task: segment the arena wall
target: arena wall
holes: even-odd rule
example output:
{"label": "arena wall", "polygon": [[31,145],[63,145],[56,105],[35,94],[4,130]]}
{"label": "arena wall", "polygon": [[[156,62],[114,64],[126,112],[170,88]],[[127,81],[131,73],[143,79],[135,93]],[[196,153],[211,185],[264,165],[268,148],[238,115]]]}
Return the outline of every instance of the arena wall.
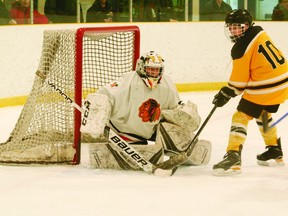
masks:
{"label": "arena wall", "polygon": [[[176,84],[179,91],[202,91],[217,90],[228,80],[230,72],[232,66],[230,54],[231,48],[233,44],[225,37],[223,22],[180,22],[178,23],[122,23],[100,24],[61,24],[45,25],[1,26],[0,43],[0,65],[1,69],[0,78],[0,107],[23,104],[32,86],[41,55],[43,36],[43,30],[71,29],[75,29],[83,27],[88,27],[126,25],[135,25],[139,26],[141,33],[141,53],[154,50],[161,54],[165,60],[166,66],[166,73],[170,75]],[[272,38],[275,43],[284,53],[288,58],[288,22],[269,22],[257,22],[256,25],[262,26]]]}

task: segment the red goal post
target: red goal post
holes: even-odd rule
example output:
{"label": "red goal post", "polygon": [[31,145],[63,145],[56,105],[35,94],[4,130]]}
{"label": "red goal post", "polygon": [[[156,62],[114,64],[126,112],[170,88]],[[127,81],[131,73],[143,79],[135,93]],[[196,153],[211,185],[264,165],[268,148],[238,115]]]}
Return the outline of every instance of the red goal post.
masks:
{"label": "red goal post", "polygon": [[68,99],[81,106],[87,94],[95,92],[100,87],[122,76],[123,74],[135,69],[136,61],[139,57],[140,49],[140,29],[136,26],[115,26],[113,27],[100,27],[82,28],[75,30],[48,30],[44,31],[42,51],[40,62],[37,71],[45,77],[45,83],[40,77],[36,75],[31,91],[14,128],[6,142],[0,144],[0,163],[5,164],[16,163],[23,164],[55,164],[62,163],[75,165],[80,163],[81,143],[90,139],[89,134],[80,134],[81,117],[81,113],[67,102]]}
{"label": "red goal post", "polygon": [[[83,44],[86,42],[83,39],[86,34],[92,34],[96,32],[104,34],[107,33],[111,33],[115,34],[120,33],[131,32],[134,36],[134,41],[129,45],[134,47],[129,47],[130,49],[133,48],[134,52],[130,52],[131,57],[130,61],[132,67],[125,71],[113,72],[111,73],[117,73],[117,76],[113,77],[114,79],[129,71],[134,70],[136,66],[136,62],[140,55],[140,29],[136,26],[115,26],[113,27],[108,27],[86,28],[81,28],[77,30],[76,37],[76,75],[75,92],[82,92],[83,86],[82,80],[83,68]],[[75,109],[75,130],[74,145],[80,149],[80,144],[79,140],[81,140],[80,130],[81,122],[81,113]],[[82,93],[80,94],[75,94],[75,101],[78,105],[82,103]],[[75,154],[74,162],[79,164],[80,160],[80,150],[78,155]],[[120,49],[122,55],[126,55],[125,51]],[[109,79],[107,83],[113,80]],[[106,83],[102,83],[103,85]],[[83,87],[86,88],[87,86]]]}

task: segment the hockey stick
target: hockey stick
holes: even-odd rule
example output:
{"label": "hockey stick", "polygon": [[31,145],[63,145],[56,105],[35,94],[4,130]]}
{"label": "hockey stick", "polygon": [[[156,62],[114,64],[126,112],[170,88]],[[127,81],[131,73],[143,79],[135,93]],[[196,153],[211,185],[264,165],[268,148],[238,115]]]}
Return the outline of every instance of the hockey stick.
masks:
{"label": "hockey stick", "polygon": [[82,108],[77,104],[67,95],[59,88],[53,83],[48,80],[47,82],[46,77],[42,72],[41,73],[38,69],[36,72],[36,75],[41,78],[41,80],[51,87],[52,89],[53,87],[54,91],[58,92],[65,100],[78,110],[83,113],[84,111],[84,109]]}
{"label": "hockey stick", "polygon": [[107,126],[105,128],[105,135],[113,145],[117,147],[120,152],[122,152],[138,165],[141,169],[150,174],[154,174],[158,176],[170,176],[173,174],[173,170],[164,170],[153,164],[147,160],[136,150],[119,136],[114,130]]}
{"label": "hockey stick", "polygon": [[208,122],[215,111],[217,107],[215,104],[214,106],[208,115],[198,131],[197,132],[195,136],[194,137],[185,151],[186,152],[188,156],[190,156],[194,148],[200,134]]}
{"label": "hockey stick", "polygon": [[179,165],[180,165],[188,160],[188,158],[192,153],[196,143],[197,143],[198,139],[199,136],[202,131],[208,122],[218,106],[215,105],[210,112],[203,123],[202,124],[200,128],[186,149],[186,150],[177,155],[172,157],[166,161],[165,161],[161,163],[157,166],[165,170],[173,170],[172,175],[175,173]]}
{"label": "hockey stick", "polygon": [[268,130],[274,127],[281,121],[288,116],[288,112],[285,114],[276,121],[270,125],[270,128],[269,126]]}
{"label": "hockey stick", "polygon": [[268,119],[268,114],[266,110],[264,110],[261,116],[262,119],[263,131],[265,133],[269,130]]}
{"label": "hockey stick", "polygon": [[[106,136],[113,145],[116,146],[119,151],[120,152],[127,156],[133,161],[144,171],[150,174],[154,174],[157,176],[171,176],[173,173],[173,169],[169,170],[170,169],[163,169],[153,164],[144,158],[141,154],[125,141],[112,129],[107,126],[105,128],[105,134]],[[65,100],[82,113],[83,113],[87,114],[84,109],[77,104],[67,95],[59,88],[53,83],[48,80],[46,80],[46,76],[41,72],[37,70],[36,74],[41,80],[51,87],[54,91],[58,92],[61,96],[63,96]]]}

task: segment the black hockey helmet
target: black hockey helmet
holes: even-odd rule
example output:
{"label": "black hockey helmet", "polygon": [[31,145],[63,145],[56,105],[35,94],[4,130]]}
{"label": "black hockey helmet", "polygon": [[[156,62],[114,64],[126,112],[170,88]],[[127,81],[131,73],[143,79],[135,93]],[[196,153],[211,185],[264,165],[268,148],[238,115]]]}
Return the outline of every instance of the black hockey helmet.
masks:
{"label": "black hockey helmet", "polygon": [[229,13],[227,15],[225,19],[225,23],[227,24],[231,24],[235,23],[240,24],[244,24],[248,23],[249,27],[250,26],[253,24],[253,19],[249,12],[245,9],[237,9],[233,10]]}
{"label": "black hockey helmet", "polygon": [[248,28],[254,24],[253,22],[253,18],[252,17],[248,11],[244,9],[235,9],[228,13],[225,19],[225,33],[228,38],[233,42],[235,42],[242,37],[243,37]]}

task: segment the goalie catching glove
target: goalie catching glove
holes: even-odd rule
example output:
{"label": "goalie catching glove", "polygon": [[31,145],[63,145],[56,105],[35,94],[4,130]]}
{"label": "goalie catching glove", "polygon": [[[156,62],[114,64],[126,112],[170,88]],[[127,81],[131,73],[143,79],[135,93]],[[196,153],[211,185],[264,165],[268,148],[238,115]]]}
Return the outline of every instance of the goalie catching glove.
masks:
{"label": "goalie catching glove", "polygon": [[107,96],[102,94],[93,93],[88,95],[86,100],[84,103],[85,109],[83,115],[82,122],[80,130],[83,133],[88,133],[94,138],[99,138],[102,134],[103,136],[105,126],[108,124],[111,113],[111,106],[109,100]]}
{"label": "goalie catching glove", "polygon": [[215,95],[213,100],[212,103],[218,107],[222,107],[223,106],[232,98],[236,96],[237,96],[237,95],[233,89],[225,86],[226,87],[222,87],[220,91]]}

